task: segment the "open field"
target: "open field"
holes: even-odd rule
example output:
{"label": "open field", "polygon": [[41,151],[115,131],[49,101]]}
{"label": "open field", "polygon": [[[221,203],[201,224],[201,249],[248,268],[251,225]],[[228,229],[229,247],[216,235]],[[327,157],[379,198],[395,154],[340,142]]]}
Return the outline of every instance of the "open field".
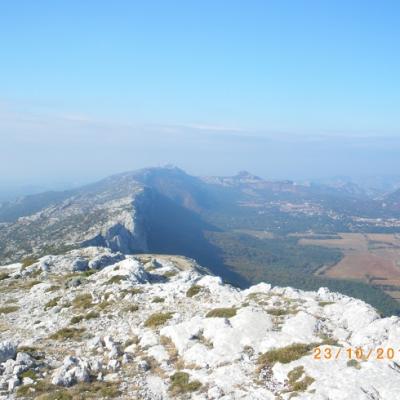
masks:
{"label": "open field", "polygon": [[386,292],[399,300],[400,278],[400,237],[396,234],[372,234],[350,233],[339,233],[340,239],[314,239],[310,236],[304,237],[299,240],[299,244],[306,245],[316,245],[339,249],[343,251],[344,255],[343,259],[338,263],[328,268],[321,268],[316,274],[329,277],[343,279],[354,279],[385,288]]}

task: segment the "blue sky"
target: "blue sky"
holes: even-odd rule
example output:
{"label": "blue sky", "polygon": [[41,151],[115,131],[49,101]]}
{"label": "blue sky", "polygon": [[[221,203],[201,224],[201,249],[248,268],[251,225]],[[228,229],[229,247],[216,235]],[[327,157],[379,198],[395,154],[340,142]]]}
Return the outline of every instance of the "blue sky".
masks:
{"label": "blue sky", "polygon": [[[47,179],[54,175],[68,179],[86,171],[88,177],[162,162],[172,162],[199,173],[227,173],[248,165],[264,175],[282,176],[297,173],[309,177],[316,167],[307,165],[314,154],[308,138],[313,137],[334,149],[337,143],[339,153],[355,155],[357,173],[367,173],[368,159],[379,155],[375,170],[381,173],[398,166],[392,153],[397,145],[400,129],[400,23],[400,3],[396,1],[266,1],[118,1],[41,1],[5,1],[0,2],[0,134],[5,154],[0,162],[1,170],[28,159],[32,167],[28,171],[18,165],[7,175],[9,179]],[[266,161],[271,140],[312,151],[299,154],[298,165],[291,164],[290,149],[283,151],[281,163]],[[238,155],[240,148],[232,148],[238,137],[244,138],[246,144],[257,150],[261,139],[266,151],[255,162],[250,154]],[[202,143],[216,153],[206,166],[196,151]],[[133,159],[121,161],[120,154],[133,153],[140,149]],[[333,161],[321,174],[335,172]],[[337,167],[338,175],[349,171],[349,167]],[[109,160],[108,168],[98,165],[105,157]],[[224,155],[231,163],[220,163]],[[367,137],[364,148],[358,146]],[[72,157],[76,165],[68,165]],[[30,153],[36,151],[36,160]]]}

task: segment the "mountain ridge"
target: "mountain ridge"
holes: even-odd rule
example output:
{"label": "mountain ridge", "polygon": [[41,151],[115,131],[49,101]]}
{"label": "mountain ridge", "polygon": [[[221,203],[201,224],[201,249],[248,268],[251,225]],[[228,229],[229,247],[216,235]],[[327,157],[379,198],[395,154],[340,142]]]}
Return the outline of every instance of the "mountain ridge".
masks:
{"label": "mountain ridge", "polygon": [[[145,254],[133,256],[112,252],[104,248],[88,247],[57,256],[46,256],[27,266],[19,263],[0,267],[3,277],[0,284],[2,294],[0,310],[3,314],[0,330],[0,399],[41,399],[106,398],[156,400],[182,399],[207,400],[215,399],[288,400],[296,396],[299,400],[326,399],[393,400],[400,389],[398,354],[388,359],[386,351],[397,346],[400,329],[400,317],[381,318],[372,307],[363,302],[322,288],[317,292],[308,292],[261,283],[243,291],[228,285],[192,260],[182,257]],[[319,348],[323,357],[331,352],[341,355],[333,360],[316,358]],[[374,355],[367,358],[355,355],[357,348]],[[385,349],[385,356],[379,360],[376,351],[380,348]]]}

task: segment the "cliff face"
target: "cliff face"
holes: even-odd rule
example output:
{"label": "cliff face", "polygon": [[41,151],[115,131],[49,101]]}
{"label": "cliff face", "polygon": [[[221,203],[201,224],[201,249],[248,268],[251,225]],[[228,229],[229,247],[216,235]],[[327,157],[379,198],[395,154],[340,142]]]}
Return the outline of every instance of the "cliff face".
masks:
{"label": "cliff face", "polygon": [[279,288],[263,283],[242,291],[227,285],[192,260],[183,257],[146,255],[134,256],[116,253],[104,248],[88,247],[57,256],[46,256],[29,266],[16,264],[0,268],[0,399],[29,398],[49,399],[66,398],[173,399],[291,399],[397,399],[400,388],[400,364],[398,348],[400,321],[399,317],[381,318],[372,307],[360,301],[322,288],[317,292],[305,292],[291,288]]}
{"label": "cliff face", "polygon": [[39,256],[48,253],[56,254],[70,248],[75,248],[93,245],[108,247],[114,251],[120,251],[124,253],[130,253],[147,251],[146,227],[144,225],[144,214],[149,190],[136,183],[129,186],[123,186],[124,190],[117,185],[107,188],[102,187],[77,194],[29,216],[21,217],[15,222],[2,227],[0,231],[1,252],[0,259],[3,263],[16,261],[29,254]]}

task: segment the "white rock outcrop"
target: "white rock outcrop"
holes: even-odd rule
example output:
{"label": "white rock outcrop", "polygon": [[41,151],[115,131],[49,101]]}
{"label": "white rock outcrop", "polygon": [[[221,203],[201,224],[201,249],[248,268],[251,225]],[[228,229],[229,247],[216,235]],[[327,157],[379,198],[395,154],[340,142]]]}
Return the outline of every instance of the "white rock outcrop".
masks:
{"label": "white rock outcrop", "polygon": [[[1,306],[10,305],[10,312],[2,315],[0,335],[0,399],[15,399],[33,395],[40,385],[41,393],[53,394],[57,388],[72,396],[79,390],[104,390],[117,398],[221,400],[251,399],[358,400],[395,400],[400,390],[399,317],[381,318],[374,308],[363,302],[322,288],[317,292],[306,292],[290,288],[273,287],[265,282],[243,291],[224,284],[220,278],[206,274],[194,261],[182,257],[143,255],[131,256],[96,247],[89,247],[57,256],[45,256],[27,269],[15,264],[11,275],[0,282]],[[357,357],[355,351],[360,346],[365,354]],[[381,358],[377,357],[377,348],[383,349]],[[319,346],[321,357],[314,357]],[[322,356],[332,353],[332,358]]]}

